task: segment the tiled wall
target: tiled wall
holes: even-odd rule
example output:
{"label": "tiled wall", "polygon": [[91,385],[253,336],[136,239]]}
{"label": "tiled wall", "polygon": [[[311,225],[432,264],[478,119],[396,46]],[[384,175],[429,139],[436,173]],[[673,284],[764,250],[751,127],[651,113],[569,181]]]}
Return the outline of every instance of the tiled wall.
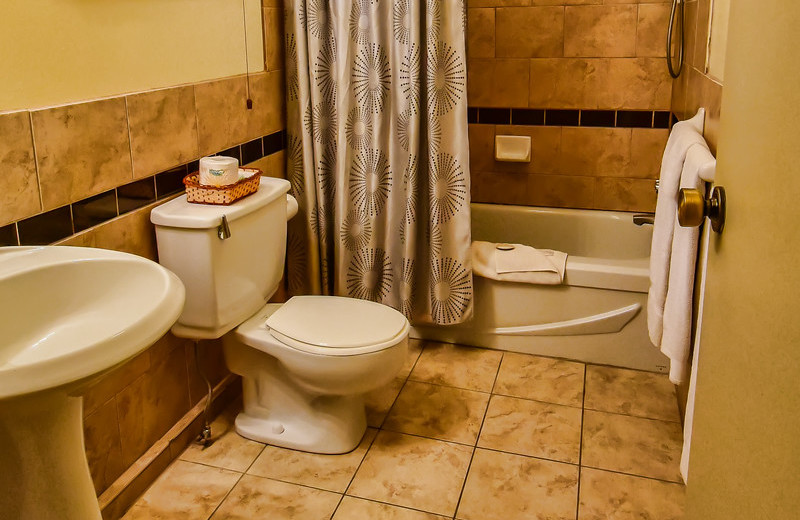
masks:
{"label": "tiled wall", "polygon": [[685,5],[686,27],[686,45],[684,69],[680,77],[675,81],[672,99],[672,110],[680,120],[692,117],[701,106],[706,109],[704,135],[713,153],[716,153],[719,135],[719,124],[723,84],[720,80],[705,73],[705,66],[710,14],[712,0],[688,0]]}
{"label": "tiled wall", "polygon": [[[252,110],[246,109],[247,77],[239,76],[57,107],[38,108],[0,115],[0,245],[57,244],[107,248],[129,252],[153,259],[157,258],[154,229],[148,218],[152,208],[183,189],[181,180],[201,156],[218,153],[238,156],[242,163],[261,168],[268,175],[285,176],[284,94],[281,0],[264,0],[265,71],[249,75]],[[91,386],[84,394],[84,419],[87,457],[98,494],[102,493],[205,395],[206,388],[196,371],[193,343],[167,334],[149,349]],[[215,384],[227,375],[219,342],[201,343],[201,364]]]}
{"label": "tiled wall", "polygon": [[[655,202],[654,182],[668,133],[664,112],[670,109],[672,83],[663,58],[670,3],[649,1],[569,0],[468,0],[468,98],[471,109],[470,143],[473,201],[635,211],[653,210]],[[520,134],[532,136],[532,161],[528,164],[501,163],[493,160],[495,134]],[[482,118],[488,108],[527,109],[510,111],[511,119]],[[544,121],[537,117],[544,110]]]}

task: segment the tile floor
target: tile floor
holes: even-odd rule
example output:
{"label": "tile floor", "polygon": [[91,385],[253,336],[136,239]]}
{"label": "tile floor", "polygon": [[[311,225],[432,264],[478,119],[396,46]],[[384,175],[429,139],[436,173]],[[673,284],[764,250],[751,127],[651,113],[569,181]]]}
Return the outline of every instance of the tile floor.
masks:
{"label": "tile floor", "polygon": [[368,429],[358,449],[345,455],[329,456],[297,452],[242,439],[232,430],[231,422],[242,405],[233,406],[212,424],[217,441],[206,450],[191,445],[129,510],[124,520],[144,519],[397,520],[505,520],[530,519],[611,520],[643,519],[678,520],[684,517],[684,490],[678,470],[682,437],[675,392],[667,376],[526,355],[412,340],[408,362],[394,382],[368,396]]}

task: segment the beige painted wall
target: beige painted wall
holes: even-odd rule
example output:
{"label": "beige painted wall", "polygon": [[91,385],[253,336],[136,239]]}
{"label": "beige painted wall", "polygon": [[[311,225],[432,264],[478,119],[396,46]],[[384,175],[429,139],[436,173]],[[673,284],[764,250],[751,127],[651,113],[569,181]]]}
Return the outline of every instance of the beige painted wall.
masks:
{"label": "beige painted wall", "polygon": [[800,38],[800,4],[793,2],[731,2],[731,6],[716,183],[727,188],[727,219],[723,234],[712,239],[698,369],[697,396],[689,473],[687,518],[694,520],[780,520],[797,518],[800,502],[797,469],[800,464],[800,384],[800,321],[797,316],[800,273],[796,266],[800,244],[797,202],[800,191],[800,138],[796,130],[800,114],[800,70],[793,65]]}
{"label": "beige painted wall", "polygon": [[0,61],[3,65],[3,85],[0,89],[0,112],[56,105],[230,76],[245,72],[243,4],[246,8],[249,68],[251,72],[264,70],[261,4],[260,0],[48,0],[3,0],[0,4]]}

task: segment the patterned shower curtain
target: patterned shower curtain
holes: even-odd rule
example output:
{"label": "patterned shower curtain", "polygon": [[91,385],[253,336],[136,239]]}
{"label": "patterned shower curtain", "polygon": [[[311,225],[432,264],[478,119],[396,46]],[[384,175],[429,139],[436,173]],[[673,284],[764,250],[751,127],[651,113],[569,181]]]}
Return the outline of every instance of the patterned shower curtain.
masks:
{"label": "patterned shower curtain", "polygon": [[390,305],[418,323],[454,324],[469,318],[472,311],[472,276],[470,258],[470,187],[468,157],[464,0],[286,0],[286,52],[288,140],[287,174],[301,210],[290,223],[288,250],[289,289],[292,294],[334,294],[366,299]]}

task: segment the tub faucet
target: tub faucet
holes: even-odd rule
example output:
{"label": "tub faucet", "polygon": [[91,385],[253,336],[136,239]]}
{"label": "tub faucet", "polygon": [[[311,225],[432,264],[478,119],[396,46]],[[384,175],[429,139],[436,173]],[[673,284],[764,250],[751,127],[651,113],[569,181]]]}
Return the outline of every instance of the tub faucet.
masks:
{"label": "tub faucet", "polygon": [[654,225],[654,219],[655,215],[652,213],[643,213],[639,214],[633,214],[633,223],[638,226],[641,226],[646,224],[650,225]]}

